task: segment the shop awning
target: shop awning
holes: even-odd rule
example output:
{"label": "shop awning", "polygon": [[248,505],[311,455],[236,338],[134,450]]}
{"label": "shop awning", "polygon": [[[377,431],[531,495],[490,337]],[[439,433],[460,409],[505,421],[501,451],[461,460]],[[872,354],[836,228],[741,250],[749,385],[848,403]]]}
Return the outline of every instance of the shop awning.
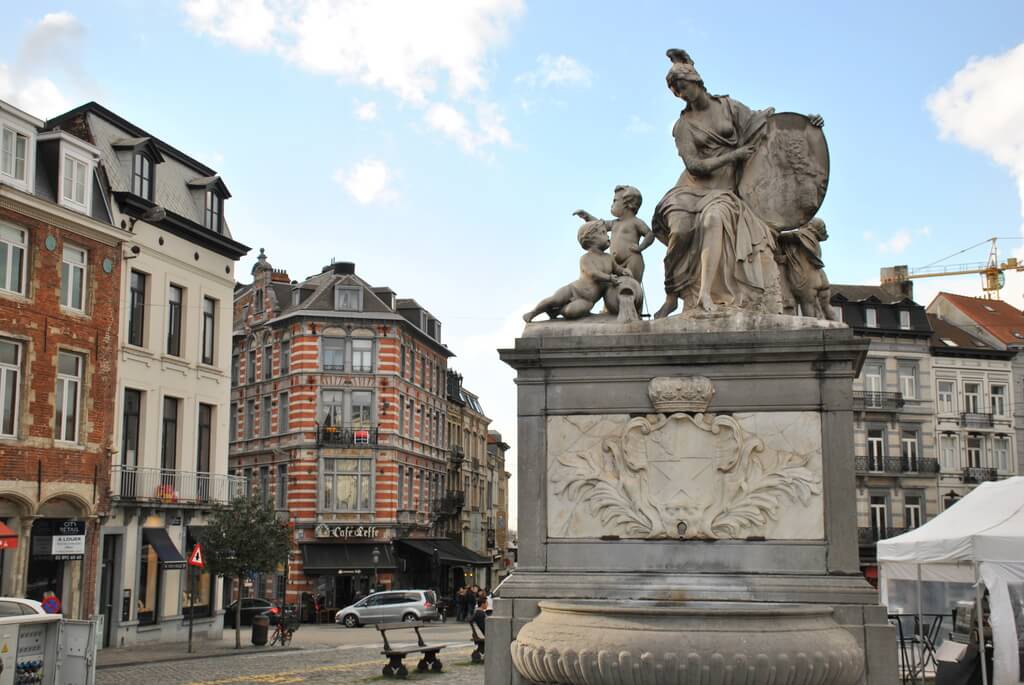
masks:
{"label": "shop awning", "polygon": [[168,535],[164,528],[143,528],[143,542],[150,545],[156,550],[161,568],[168,570],[183,569],[187,566],[185,560]]}
{"label": "shop awning", "polygon": [[17,547],[18,539],[18,535],[10,528],[2,522],[0,522],[0,550],[9,549],[13,549]]}
{"label": "shop awning", "polygon": [[475,566],[489,566],[493,563],[489,558],[482,556],[454,541],[446,538],[426,539],[418,539],[406,538],[397,541],[432,558],[436,549],[440,560],[445,563]]}
{"label": "shop awning", "polygon": [[[303,557],[304,571],[308,574],[336,573],[340,570],[387,570],[396,568],[395,559],[391,545],[386,543],[371,544],[359,543],[310,543],[301,545]],[[373,548],[379,550],[379,560],[375,567],[373,560]]]}

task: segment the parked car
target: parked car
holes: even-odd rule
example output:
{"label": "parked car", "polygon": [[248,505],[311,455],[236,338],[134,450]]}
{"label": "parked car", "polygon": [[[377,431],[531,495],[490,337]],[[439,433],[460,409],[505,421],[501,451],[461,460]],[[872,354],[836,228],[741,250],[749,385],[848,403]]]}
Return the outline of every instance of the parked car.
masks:
{"label": "parked car", "polygon": [[27,615],[31,615],[46,614],[40,602],[34,600],[28,599],[8,597],[0,597],[0,618]]}
{"label": "parked car", "polygon": [[366,624],[421,620],[425,621],[440,620],[440,615],[437,608],[437,597],[433,590],[400,590],[379,592],[368,596],[357,602],[338,611],[335,617],[335,622],[351,628]]}
{"label": "parked car", "polygon": [[[271,625],[276,624],[279,612],[274,604],[269,600],[257,598],[243,598],[240,618],[242,626],[250,625],[254,616],[264,615],[268,617]],[[224,628],[235,628],[236,600],[225,608]]]}

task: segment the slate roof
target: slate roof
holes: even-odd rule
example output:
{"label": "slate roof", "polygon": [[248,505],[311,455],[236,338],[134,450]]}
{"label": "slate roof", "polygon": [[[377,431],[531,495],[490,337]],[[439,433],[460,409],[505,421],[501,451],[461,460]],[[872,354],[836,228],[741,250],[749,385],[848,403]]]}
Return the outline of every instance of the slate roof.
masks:
{"label": "slate roof", "polygon": [[1014,353],[999,349],[972,335],[967,331],[948,322],[933,314],[928,314],[928,320],[935,332],[929,342],[934,354],[953,355],[976,355],[1004,357],[1011,357]]}
{"label": "slate roof", "polygon": [[984,329],[995,338],[1008,345],[1024,345],[1024,313],[1004,301],[973,297],[942,292],[937,296],[945,299]]}
{"label": "slate roof", "polygon": [[831,284],[831,291],[832,295],[842,295],[847,301],[856,302],[864,301],[873,298],[882,304],[894,304],[906,301],[908,300],[903,297],[894,298],[891,292],[887,292],[882,286]]}

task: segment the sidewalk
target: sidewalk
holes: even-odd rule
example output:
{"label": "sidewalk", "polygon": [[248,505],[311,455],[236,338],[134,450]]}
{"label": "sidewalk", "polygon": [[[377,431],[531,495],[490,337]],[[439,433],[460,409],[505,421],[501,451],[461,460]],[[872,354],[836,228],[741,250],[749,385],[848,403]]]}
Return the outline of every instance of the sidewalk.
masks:
{"label": "sidewalk", "polygon": [[153,664],[186,660],[274,653],[274,654],[301,651],[301,646],[268,646],[257,647],[244,640],[240,649],[234,648],[234,638],[233,633],[230,639],[215,641],[200,639],[194,640],[192,653],[187,652],[187,642],[157,643],[150,645],[133,645],[129,647],[100,649],[97,653],[97,669],[112,668],[145,664]]}

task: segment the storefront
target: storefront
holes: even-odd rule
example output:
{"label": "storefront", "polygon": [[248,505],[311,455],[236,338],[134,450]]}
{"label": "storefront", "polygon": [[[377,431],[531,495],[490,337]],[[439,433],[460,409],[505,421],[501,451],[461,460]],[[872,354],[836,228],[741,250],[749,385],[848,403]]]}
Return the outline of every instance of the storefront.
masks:
{"label": "storefront", "polygon": [[86,523],[81,520],[53,518],[42,518],[34,521],[31,528],[31,543],[25,593],[25,597],[42,602],[46,597],[55,596],[62,604],[68,602],[73,594],[77,594],[81,581],[81,563],[85,556],[86,542]]}
{"label": "storefront", "polygon": [[303,572],[309,577],[320,606],[325,613],[348,605],[371,592],[375,587],[386,589],[391,587],[396,568],[396,558],[391,543],[387,541],[375,542],[321,542],[302,544]]}
{"label": "storefront", "polygon": [[420,589],[435,589],[441,597],[450,598],[460,587],[485,584],[477,578],[486,578],[488,569],[492,564],[491,560],[476,553],[451,539],[445,538],[403,538],[396,541],[399,556],[403,563],[405,571],[401,578],[404,587]]}

